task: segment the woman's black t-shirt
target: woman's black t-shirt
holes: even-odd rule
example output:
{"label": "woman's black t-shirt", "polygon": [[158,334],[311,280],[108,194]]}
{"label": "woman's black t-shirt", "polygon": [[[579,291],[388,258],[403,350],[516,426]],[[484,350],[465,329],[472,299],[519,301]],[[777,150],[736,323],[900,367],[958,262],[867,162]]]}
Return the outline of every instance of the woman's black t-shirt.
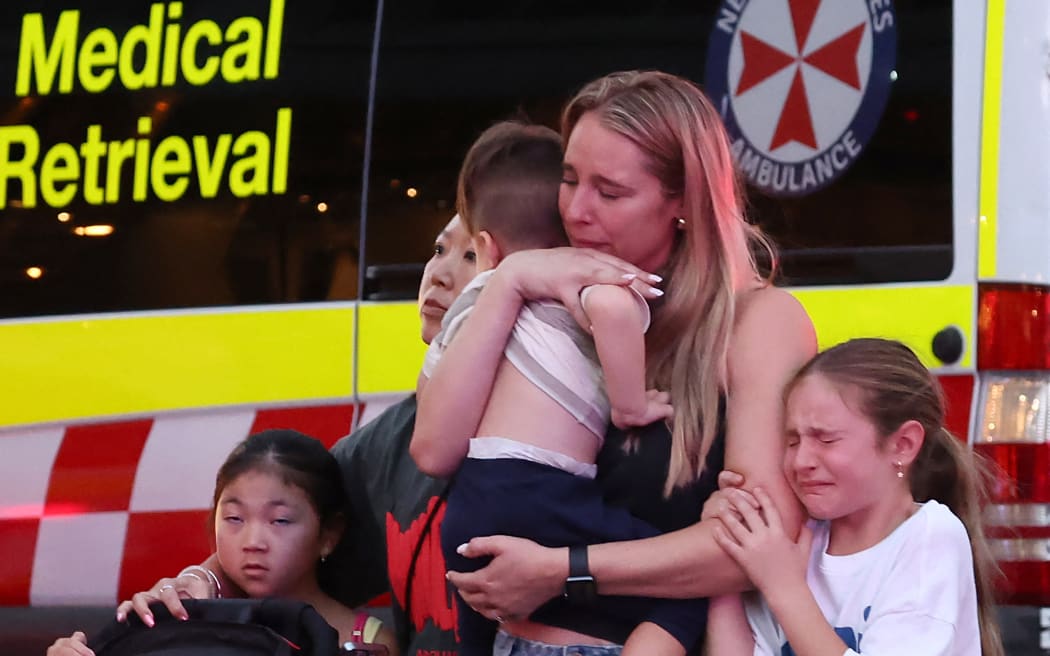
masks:
{"label": "woman's black t-shirt", "polygon": [[724,467],[724,411],[720,411],[718,431],[706,458],[704,469],[699,479],[686,486],[675,489],[669,498],[664,497],[663,492],[668,472],[671,449],[671,433],[662,421],[642,428],[625,431],[613,427],[607,432],[605,442],[597,458],[597,480],[608,504],[628,509],[635,516],[648,522],[663,532],[678,530],[699,521],[703,504],[717,488],[717,477]]}

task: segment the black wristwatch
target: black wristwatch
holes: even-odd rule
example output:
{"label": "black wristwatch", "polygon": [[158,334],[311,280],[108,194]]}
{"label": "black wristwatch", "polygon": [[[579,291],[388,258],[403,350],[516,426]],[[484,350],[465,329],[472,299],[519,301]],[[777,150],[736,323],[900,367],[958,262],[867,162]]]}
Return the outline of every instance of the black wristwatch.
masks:
{"label": "black wristwatch", "polygon": [[596,582],[589,570],[586,544],[581,546],[573,546],[569,548],[569,574],[566,580],[564,592],[565,598],[573,605],[587,606],[592,604],[597,597]]}

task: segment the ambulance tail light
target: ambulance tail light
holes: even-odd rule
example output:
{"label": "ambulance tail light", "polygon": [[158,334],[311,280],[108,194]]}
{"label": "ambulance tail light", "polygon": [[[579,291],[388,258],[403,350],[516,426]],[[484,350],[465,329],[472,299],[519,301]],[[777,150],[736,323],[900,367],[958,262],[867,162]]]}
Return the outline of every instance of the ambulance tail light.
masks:
{"label": "ambulance tail light", "polygon": [[1050,287],[1021,284],[988,284],[979,286],[977,361],[978,369],[982,371],[997,370],[1050,370]]}
{"label": "ambulance tail light", "polygon": [[1000,590],[1000,603],[1050,606],[1050,288],[1033,285],[990,284],[980,286],[979,301],[977,355],[980,385],[973,436],[974,449],[991,461],[993,481],[990,502],[984,510],[985,529],[1004,576]]}

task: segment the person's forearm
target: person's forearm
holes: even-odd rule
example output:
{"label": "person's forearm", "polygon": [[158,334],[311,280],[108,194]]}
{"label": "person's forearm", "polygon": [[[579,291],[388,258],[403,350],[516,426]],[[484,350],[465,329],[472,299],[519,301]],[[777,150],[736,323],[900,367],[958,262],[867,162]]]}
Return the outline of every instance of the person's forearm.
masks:
{"label": "person's forearm", "polygon": [[588,550],[590,570],[598,585],[599,593],[605,595],[626,595],[665,598],[685,598],[706,597],[744,591],[753,587],[735,561],[716,544],[711,532],[713,521],[703,521],[684,529],[644,540],[593,545]]}
{"label": "person's forearm", "polygon": [[440,360],[418,401],[417,415],[411,446],[411,454],[422,471],[435,476],[449,476],[457,469],[480,422],[504,348],[522,305],[522,299],[509,282],[497,272],[487,283],[465,323]]}
{"label": "person's forearm", "polygon": [[843,656],[848,647],[835,632],[824,616],[804,580],[798,584],[774,590],[763,591],[765,598],[782,629],[794,653],[798,656]]}
{"label": "person's forearm", "polygon": [[741,595],[737,594],[715,596],[709,600],[708,627],[705,638],[704,653],[715,656],[751,656],[755,653],[756,641],[747,617]]}
{"label": "person's forearm", "polygon": [[615,420],[619,416],[630,425],[638,425],[631,421],[644,416],[646,409],[644,326],[631,290],[612,286],[596,286],[591,289],[584,306],[591,323],[591,328],[599,361],[602,367],[606,391]]}

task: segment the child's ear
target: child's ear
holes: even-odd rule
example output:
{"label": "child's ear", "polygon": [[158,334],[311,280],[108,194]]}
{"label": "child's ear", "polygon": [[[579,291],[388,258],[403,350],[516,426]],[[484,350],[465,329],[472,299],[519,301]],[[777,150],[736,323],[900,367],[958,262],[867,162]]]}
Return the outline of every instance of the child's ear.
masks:
{"label": "child's ear", "polygon": [[473,238],[474,246],[477,260],[477,268],[479,272],[486,271],[495,268],[503,258],[503,252],[499,245],[490,233],[485,230],[480,230]]}
{"label": "child's ear", "polygon": [[888,446],[895,461],[901,462],[905,467],[911,464],[917,456],[925,439],[925,431],[922,425],[916,420],[908,420],[901,425],[889,438]]}
{"label": "child's ear", "polygon": [[321,555],[326,557],[332,553],[342,536],[346,526],[346,521],[345,517],[342,513],[338,513],[329,519],[322,528],[321,537]]}

